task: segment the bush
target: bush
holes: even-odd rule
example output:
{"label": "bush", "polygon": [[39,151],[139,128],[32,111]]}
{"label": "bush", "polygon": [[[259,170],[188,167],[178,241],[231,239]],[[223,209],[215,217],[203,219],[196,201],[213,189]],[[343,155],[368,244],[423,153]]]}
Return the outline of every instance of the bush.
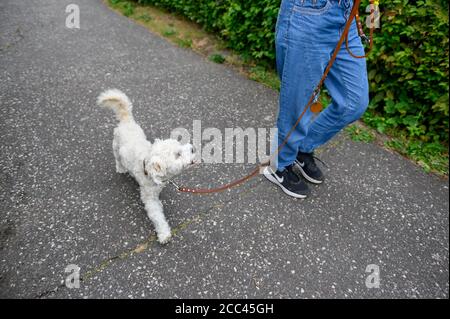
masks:
{"label": "bush", "polygon": [[448,1],[418,1],[414,4],[409,4],[408,0],[387,1],[382,9],[384,16],[382,20],[382,27],[374,39],[374,49],[369,58],[369,78],[371,93],[371,110],[381,115],[373,122],[380,131],[391,128],[406,128],[410,136],[416,136],[425,141],[433,139],[448,142],[449,91],[448,84],[449,69],[448,54]]}
{"label": "bush", "polygon": [[[433,141],[448,144],[449,107],[448,68],[448,0],[430,0],[416,1],[402,0],[381,1],[380,9],[382,13],[381,30],[376,31],[374,42],[374,49],[369,58],[369,78],[371,87],[371,106],[363,119],[371,125],[377,127],[379,131],[405,129],[411,137],[420,137],[424,142]],[[138,0],[139,2],[163,7],[171,11],[177,12],[202,25],[205,29],[220,34],[229,47],[239,52],[245,57],[254,59],[263,65],[273,65],[275,57],[274,44],[274,31],[280,0]],[[367,4],[369,0],[364,0],[361,13]]]}
{"label": "bush", "polygon": [[226,42],[229,47],[239,52],[245,57],[254,59],[263,64],[272,64],[275,58],[274,45],[274,33],[275,25],[281,0],[138,0],[139,3],[155,5],[183,15],[193,21],[200,24],[208,31],[212,31],[218,33]]}

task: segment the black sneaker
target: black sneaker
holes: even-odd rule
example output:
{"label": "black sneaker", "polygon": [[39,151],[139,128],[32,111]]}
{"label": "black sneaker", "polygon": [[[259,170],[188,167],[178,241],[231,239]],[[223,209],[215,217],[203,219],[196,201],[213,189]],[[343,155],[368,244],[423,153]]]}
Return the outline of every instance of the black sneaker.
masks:
{"label": "black sneaker", "polygon": [[299,152],[296,159],[295,163],[299,169],[304,178],[308,181],[315,184],[319,184],[323,183],[324,179],[325,179],[323,174],[315,162],[316,156],[315,158],[314,153],[305,153]]}
{"label": "black sneaker", "polygon": [[279,171],[273,172],[272,168],[268,166],[264,169],[264,175],[268,180],[277,185],[288,195],[297,198],[306,198],[309,193],[309,189],[306,183],[301,179],[293,171],[293,165],[290,165],[281,172]]}

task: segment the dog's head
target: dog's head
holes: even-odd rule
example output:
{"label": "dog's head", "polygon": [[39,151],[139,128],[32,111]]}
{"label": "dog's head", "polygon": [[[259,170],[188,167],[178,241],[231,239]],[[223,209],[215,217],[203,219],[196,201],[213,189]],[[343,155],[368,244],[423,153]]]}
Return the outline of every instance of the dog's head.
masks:
{"label": "dog's head", "polygon": [[178,141],[173,139],[161,140],[157,139],[152,146],[150,156],[144,160],[143,164],[144,174],[153,180],[157,184],[161,184],[179,174],[186,168],[194,163],[195,154],[193,146],[190,144],[182,144]]}

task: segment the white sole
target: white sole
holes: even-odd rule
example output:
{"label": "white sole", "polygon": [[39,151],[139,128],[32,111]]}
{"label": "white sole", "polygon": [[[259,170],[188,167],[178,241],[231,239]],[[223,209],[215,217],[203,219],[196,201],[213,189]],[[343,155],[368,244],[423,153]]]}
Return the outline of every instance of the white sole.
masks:
{"label": "white sole", "polygon": [[300,162],[296,161],[295,162],[301,173],[304,178],[308,181],[315,184],[321,184],[324,182],[322,181],[316,180],[308,176],[305,172],[302,167],[299,163]]}
{"label": "white sole", "polygon": [[277,185],[281,188],[283,192],[292,197],[300,199],[304,199],[308,196],[306,195],[297,194],[293,192],[292,192],[287,189],[281,184],[278,181],[272,174],[268,171],[269,167],[266,167],[263,173],[266,178],[271,182]]}

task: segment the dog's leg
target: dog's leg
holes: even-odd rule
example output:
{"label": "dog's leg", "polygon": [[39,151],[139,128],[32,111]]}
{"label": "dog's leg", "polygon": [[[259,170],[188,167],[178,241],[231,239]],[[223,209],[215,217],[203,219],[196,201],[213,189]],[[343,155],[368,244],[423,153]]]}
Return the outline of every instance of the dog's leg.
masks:
{"label": "dog's leg", "polygon": [[170,240],[171,236],[171,230],[169,225],[164,215],[163,210],[163,205],[159,199],[149,195],[148,190],[141,188],[141,198],[144,203],[147,214],[150,219],[154,225],[157,233],[158,240],[161,244],[165,244]]}
{"label": "dog's leg", "polygon": [[119,150],[120,148],[115,138],[114,137],[113,144],[113,151],[115,159],[116,168],[116,172],[119,173],[126,173],[127,171],[123,166],[121,163],[120,158],[120,154]]}
{"label": "dog's leg", "polygon": [[117,159],[117,156],[116,159],[116,172],[119,173],[126,173],[127,171],[120,162],[121,161]]}

